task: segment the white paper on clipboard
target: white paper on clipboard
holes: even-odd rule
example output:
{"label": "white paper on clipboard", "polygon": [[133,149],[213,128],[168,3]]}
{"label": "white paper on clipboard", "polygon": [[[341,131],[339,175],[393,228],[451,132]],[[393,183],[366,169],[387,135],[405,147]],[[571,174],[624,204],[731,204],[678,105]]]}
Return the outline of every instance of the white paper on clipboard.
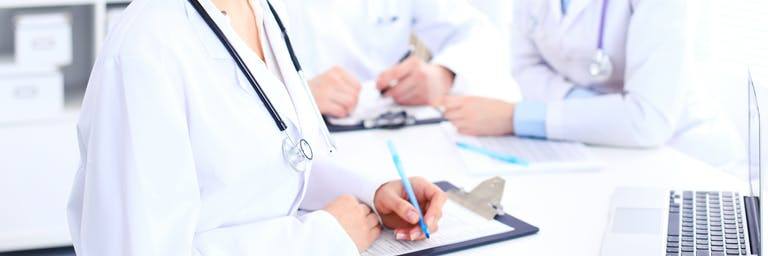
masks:
{"label": "white paper on clipboard", "polygon": [[430,106],[401,106],[394,102],[392,98],[382,96],[376,88],[374,81],[370,81],[362,84],[362,88],[358,100],[358,104],[354,111],[346,118],[329,118],[328,122],[333,125],[347,126],[360,124],[362,121],[374,119],[378,117],[382,114],[389,111],[398,111],[405,110],[408,114],[412,116],[417,120],[422,120],[439,118],[443,115],[437,108]]}

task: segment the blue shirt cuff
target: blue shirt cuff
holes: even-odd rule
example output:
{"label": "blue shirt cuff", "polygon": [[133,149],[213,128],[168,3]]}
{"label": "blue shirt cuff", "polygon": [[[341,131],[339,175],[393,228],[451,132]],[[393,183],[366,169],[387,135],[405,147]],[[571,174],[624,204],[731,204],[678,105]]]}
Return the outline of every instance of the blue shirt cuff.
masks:
{"label": "blue shirt cuff", "polygon": [[546,138],[546,113],[547,107],[545,103],[532,101],[521,101],[517,106],[515,110],[514,127],[516,135],[524,137]]}

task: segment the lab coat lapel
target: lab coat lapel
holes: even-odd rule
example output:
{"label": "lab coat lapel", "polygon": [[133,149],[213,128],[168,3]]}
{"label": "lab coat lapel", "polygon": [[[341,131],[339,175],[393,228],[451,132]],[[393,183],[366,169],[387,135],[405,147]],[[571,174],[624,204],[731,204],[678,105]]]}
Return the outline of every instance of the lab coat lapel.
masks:
{"label": "lab coat lapel", "polygon": [[[603,2],[608,0],[572,0],[561,23],[561,31],[566,31],[583,13],[588,6],[598,6],[594,8],[600,8],[599,4]],[[560,6],[559,4],[556,6]]]}
{"label": "lab coat lapel", "polygon": [[284,41],[282,33],[277,24],[272,14],[265,5],[265,25],[266,29],[265,30],[266,35],[273,52],[277,64],[285,84],[288,89],[292,92],[296,91],[294,89],[301,85],[301,82],[293,64],[288,50]]}
{"label": "lab coat lapel", "polygon": [[[299,116],[307,114],[306,109],[311,106],[304,106],[307,104],[305,92],[302,82],[293,64],[281,31],[277,24],[275,19],[264,1],[264,12],[265,32],[273,53],[285,86],[290,93],[296,108]],[[307,124],[301,123],[302,118],[298,118],[297,124],[301,129],[303,134],[307,134],[306,128]],[[281,13],[277,6],[275,6],[279,16]]]}
{"label": "lab coat lapel", "polygon": [[[210,27],[205,22],[201,16],[197,12],[191,4],[186,3],[186,10],[187,16],[194,29],[193,30],[197,35],[211,58],[220,60],[232,58],[215,35]],[[209,5],[212,4],[206,0],[200,1],[200,4],[207,10],[209,14],[220,27],[222,23],[227,21],[222,20],[216,15],[211,14],[211,9],[215,10],[215,7]]]}

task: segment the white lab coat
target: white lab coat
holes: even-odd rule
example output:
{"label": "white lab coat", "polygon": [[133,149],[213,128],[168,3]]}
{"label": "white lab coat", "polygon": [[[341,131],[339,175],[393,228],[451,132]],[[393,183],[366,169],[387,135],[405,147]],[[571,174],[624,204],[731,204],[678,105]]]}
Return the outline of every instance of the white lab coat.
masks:
{"label": "white lab coat", "polygon": [[[244,58],[277,110],[283,117],[296,123],[314,148],[316,158],[313,169],[304,173],[295,172],[282,158],[282,138],[264,106],[224,48],[186,0],[137,0],[132,3],[106,42],[94,67],[83,104],[81,118],[78,128],[82,162],[74,183],[68,213],[71,233],[76,251],[80,256],[123,255],[351,255],[357,254],[357,248],[336,220],[324,210],[299,215],[298,209],[318,209],[337,195],[349,193],[370,204],[377,183],[332,165],[320,138],[318,121],[308,100],[311,95],[302,88],[276,24],[267,10],[263,14],[266,30],[265,55],[273,53],[280,77],[272,74],[236,34],[225,18],[209,0],[201,1]],[[284,8],[273,0],[281,13]],[[263,0],[254,2],[266,6]]]}
{"label": "white lab coat", "polygon": [[470,3],[477,9],[488,17],[490,21],[498,27],[501,32],[500,35],[502,38],[503,46],[508,49],[509,43],[509,34],[512,22],[512,15],[509,15],[513,9],[513,1],[507,0],[469,0]]}
{"label": "white lab coat", "polygon": [[[548,102],[546,118],[546,134],[549,139],[579,141],[594,144],[640,147],[658,146],[666,143],[716,165],[733,161],[740,149],[735,131],[718,117],[714,102],[706,100],[702,94],[705,86],[692,84],[689,75],[688,50],[692,48],[687,39],[687,9],[685,0],[609,0],[605,25],[604,47],[614,63],[614,73],[607,82],[597,83],[589,77],[588,66],[597,48],[602,0],[572,0],[566,14],[562,14],[560,0],[523,0],[516,3],[513,15],[515,26],[512,37],[512,71],[526,99]],[[600,96],[565,100],[571,90],[582,87],[595,91]]]}
{"label": "white lab coat", "polygon": [[360,81],[375,80],[381,72],[395,65],[409,48],[411,35],[415,35],[433,54],[431,62],[448,68],[456,74],[453,89],[454,93],[499,97],[513,99],[519,98],[519,88],[507,86],[513,82],[509,71],[509,60],[501,57],[509,54],[505,39],[498,28],[492,24],[486,16],[464,0],[286,0],[286,6],[295,29],[290,32],[297,50],[309,77],[314,77],[337,65],[347,70]]}

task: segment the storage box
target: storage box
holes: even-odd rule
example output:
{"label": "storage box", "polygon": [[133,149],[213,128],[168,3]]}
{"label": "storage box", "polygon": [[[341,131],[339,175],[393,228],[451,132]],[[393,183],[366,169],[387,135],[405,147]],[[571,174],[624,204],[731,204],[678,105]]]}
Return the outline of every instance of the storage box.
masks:
{"label": "storage box", "polygon": [[4,124],[12,122],[37,120],[50,118],[62,113],[64,105],[64,86],[63,77],[60,71],[53,67],[45,68],[29,66],[21,66],[5,64],[0,64],[0,124]]}
{"label": "storage box", "polygon": [[15,50],[16,62],[23,65],[46,66],[65,66],[72,63],[72,28],[70,16],[65,13],[50,13],[48,14],[25,14],[16,16],[15,21]]}

